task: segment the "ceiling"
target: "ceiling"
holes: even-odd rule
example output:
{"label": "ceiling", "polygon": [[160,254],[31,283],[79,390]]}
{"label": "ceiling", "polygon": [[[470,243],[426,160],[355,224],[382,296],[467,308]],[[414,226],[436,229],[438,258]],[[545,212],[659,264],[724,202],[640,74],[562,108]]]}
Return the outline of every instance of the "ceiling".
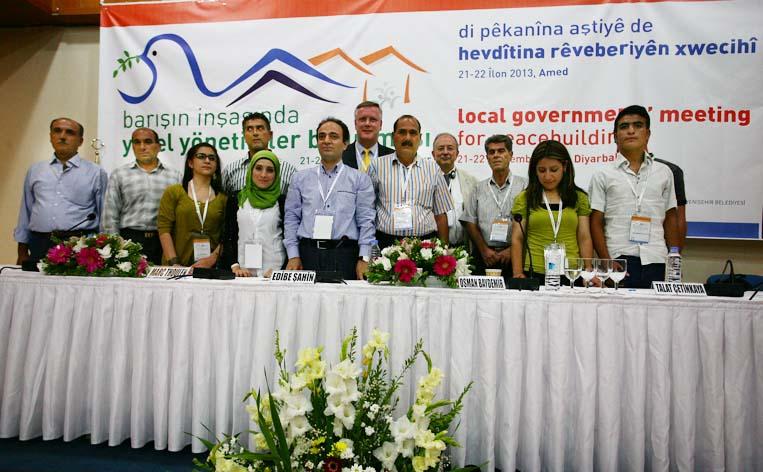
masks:
{"label": "ceiling", "polygon": [[[4,12],[0,17],[0,27],[55,26],[76,26],[80,25],[95,26],[99,25],[100,0],[0,0],[3,4],[2,8]],[[103,2],[106,3],[114,3],[114,0]]]}

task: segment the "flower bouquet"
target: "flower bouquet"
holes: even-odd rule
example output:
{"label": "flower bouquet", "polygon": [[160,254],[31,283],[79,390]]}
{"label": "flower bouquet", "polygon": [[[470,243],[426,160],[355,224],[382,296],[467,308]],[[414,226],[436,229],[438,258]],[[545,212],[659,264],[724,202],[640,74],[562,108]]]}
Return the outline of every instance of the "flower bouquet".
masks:
{"label": "flower bouquet", "polygon": [[130,240],[124,240],[120,235],[102,234],[89,236],[73,237],[59,242],[49,250],[46,256],[40,263],[40,270],[46,274],[57,275],[133,277],[143,277],[149,264],[142,254],[142,246]]}
{"label": "flower bouquet", "polygon": [[434,277],[449,287],[457,288],[457,277],[471,274],[468,252],[461,246],[451,247],[444,246],[439,239],[430,239],[404,238],[397,245],[389,246],[381,251],[381,256],[372,260],[368,266],[367,278],[370,283],[391,282],[395,284],[418,285],[426,285],[427,277]]}
{"label": "flower bouquet", "polygon": [[[372,338],[363,348],[359,366],[355,358],[357,333],[355,329],[344,339],[338,364],[330,368],[321,357],[323,347],[300,349],[295,372],[288,372],[277,334],[275,354],[280,370],[277,389],[274,393],[261,394],[251,391],[243,401],[253,400],[245,407],[259,430],[250,431],[255,447],[253,452],[239,442],[239,435],[227,436],[216,444],[200,439],[211,451],[205,463],[194,459],[195,466],[206,471],[247,472],[251,471],[274,472],[364,472],[401,471],[422,472],[428,470],[446,469],[447,458],[443,453],[447,446],[459,446],[447,430],[462,408],[462,401],[472,384],[467,385],[456,401],[435,400],[435,390],[443,378],[443,371],[433,366],[419,341],[397,376],[392,377],[388,370],[388,334],[373,330]],[[403,377],[420,355],[426,358],[428,373],[419,380],[415,403],[401,417],[393,418],[398,403],[397,392]]]}

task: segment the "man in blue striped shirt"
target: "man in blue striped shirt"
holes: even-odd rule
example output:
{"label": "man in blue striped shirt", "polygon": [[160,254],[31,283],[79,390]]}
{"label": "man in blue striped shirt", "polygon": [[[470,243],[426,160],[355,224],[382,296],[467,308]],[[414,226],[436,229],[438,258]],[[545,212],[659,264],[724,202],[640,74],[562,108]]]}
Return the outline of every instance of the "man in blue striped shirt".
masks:
{"label": "man in blue striped shirt", "polygon": [[381,248],[387,247],[394,244],[396,240],[406,237],[416,237],[424,239],[438,237],[447,244],[449,236],[447,213],[453,206],[446,182],[439,167],[433,160],[420,158],[417,153],[421,140],[421,128],[419,120],[411,115],[403,115],[396,120],[393,126],[393,138],[396,153],[374,159],[369,169],[369,174],[376,190],[377,230],[377,239]]}

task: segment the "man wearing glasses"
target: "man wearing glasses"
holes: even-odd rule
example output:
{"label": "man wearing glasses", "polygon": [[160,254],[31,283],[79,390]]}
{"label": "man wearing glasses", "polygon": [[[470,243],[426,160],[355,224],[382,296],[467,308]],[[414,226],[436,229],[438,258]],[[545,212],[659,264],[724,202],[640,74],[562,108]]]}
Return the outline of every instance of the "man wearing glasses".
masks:
{"label": "man wearing glasses", "polygon": [[591,232],[594,248],[601,259],[621,258],[626,259],[628,276],[624,279],[625,286],[633,288],[651,288],[651,282],[664,280],[665,261],[668,246],[680,246],[677,223],[676,198],[672,171],[665,165],[658,162],[646,151],[650,135],[650,118],[644,106],[633,105],[622,109],[615,119],[614,135],[618,150],[617,159],[592,177],[589,191],[592,211],[591,220]]}
{"label": "man wearing glasses", "polygon": [[110,176],[105,198],[101,229],[107,233],[118,233],[125,238],[142,244],[143,252],[151,263],[160,265],[162,252],[157,230],[157,216],[160,199],[168,186],[179,183],[182,177],[180,172],[163,164],[158,157],[160,146],[158,134],[154,130],[147,128],[138,128],[132,134],[131,141],[135,160],[131,163],[116,169]]}

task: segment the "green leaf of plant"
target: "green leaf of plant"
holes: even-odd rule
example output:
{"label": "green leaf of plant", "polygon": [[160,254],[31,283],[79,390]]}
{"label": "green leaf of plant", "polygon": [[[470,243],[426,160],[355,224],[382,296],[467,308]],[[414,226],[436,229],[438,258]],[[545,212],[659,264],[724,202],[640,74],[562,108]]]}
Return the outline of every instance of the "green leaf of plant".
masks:
{"label": "green leaf of plant", "polygon": [[126,50],[124,50],[123,52],[125,56],[125,57],[129,58],[130,56],[129,52]]}
{"label": "green leaf of plant", "polygon": [[127,69],[125,64],[123,63],[121,66],[121,68],[123,72],[127,70],[125,69]]}
{"label": "green leaf of plant", "polygon": [[113,78],[117,78],[116,77],[118,74],[118,69],[117,69],[113,71]]}

